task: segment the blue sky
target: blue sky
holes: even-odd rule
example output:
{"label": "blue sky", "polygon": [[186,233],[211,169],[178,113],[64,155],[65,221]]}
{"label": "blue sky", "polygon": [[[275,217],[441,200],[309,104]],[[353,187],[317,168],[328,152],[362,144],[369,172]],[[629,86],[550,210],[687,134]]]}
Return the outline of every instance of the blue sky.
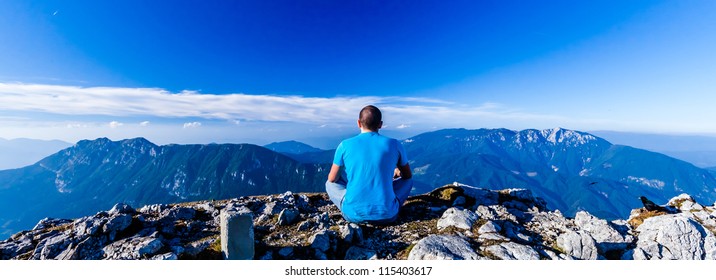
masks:
{"label": "blue sky", "polygon": [[383,133],[403,138],[419,132],[451,127],[516,129],[563,127],[574,129],[716,135],[716,110],[711,110],[716,101],[716,33],[716,1],[557,1],[545,2],[509,1],[14,1],[0,1],[0,138],[23,137],[71,141],[106,136],[116,139],[142,136],[159,143],[247,142],[263,144],[273,141],[293,139],[310,141],[355,133],[356,112],[364,105],[375,104],[384,109],[386,127]]}

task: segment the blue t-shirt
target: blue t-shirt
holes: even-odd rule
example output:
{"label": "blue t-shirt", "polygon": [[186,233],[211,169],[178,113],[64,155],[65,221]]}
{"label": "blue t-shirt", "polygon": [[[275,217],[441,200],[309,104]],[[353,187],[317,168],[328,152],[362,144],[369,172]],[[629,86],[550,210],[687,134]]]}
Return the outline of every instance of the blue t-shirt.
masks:
{"label": "blue t-shirt", "polygon": [[394,169],[398,166],[404,166],[409,163],[404,149],[400,142],[394,139],[383,136],[376,132],[365,132],[341,142],[335,153],[333,163],[344,168],[344,178],[347,182],[346,191],[342,204],[342,212],[350,221],[375,221],[393,218],[398,214],[399,206],[393,188],[393,179]]}

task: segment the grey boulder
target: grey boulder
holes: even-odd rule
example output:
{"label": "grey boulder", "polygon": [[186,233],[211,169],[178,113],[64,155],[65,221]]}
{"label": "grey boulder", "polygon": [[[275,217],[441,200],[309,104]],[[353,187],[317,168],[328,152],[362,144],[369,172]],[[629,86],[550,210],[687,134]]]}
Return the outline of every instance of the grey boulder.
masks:
{"label": "grey boulder", "polygon": [[475,252],[467,241],[460,237],[452,235],[430,235],[417,242],[410,252],[408,258],[410,260],[473,260],[480,259],[480,256]]}

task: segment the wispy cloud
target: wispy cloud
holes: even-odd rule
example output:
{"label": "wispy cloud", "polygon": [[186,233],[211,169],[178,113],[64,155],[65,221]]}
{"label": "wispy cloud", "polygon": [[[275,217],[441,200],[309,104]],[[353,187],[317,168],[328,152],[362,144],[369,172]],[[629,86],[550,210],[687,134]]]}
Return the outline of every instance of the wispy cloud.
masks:
{"label": "wispy cloud", "polygon": [[109,127],[114,129],[124,125],[123,123],[117,121],[113,121],[109,123]]}
{"label": "wispy cloud", "polygon": [[196,128],[201,126],[203,124],[199,122],[188,122],[190,123],[185,123],[183,124],[183,128]]}
{"label": "wispy cloud", "polygon": [[143,127],[146,127],[150,125],[150,122],[148,121],[142,121],[144,122],[140,122],[139,125]]}
{"label": "wispy cloud", "polygon": [[410,125],[405,124],[401,124],[396,127],[398,129],[404,129],[410,127]]}
{"label": "wispy cloud", "polygon": [[89,126],[87,124],[79,123],[69,123],[68,125],[67,123],[65,127],[70,129],[79,128],[85,128]]}
{"label": "wispy cloud", "polygon": [[[543,120],[566,119],[558,116],[531,114],[512,109],[505,108],[495,103],[487,103],[474,105],[459,104],[432,98],[384,96],[343,96],[327,98],[315,97],[237,94],[206,94],[190,91],[175,93],[156,88],[83,87],[54,85],[10,83],[0,83],[0,110],[25,113],[45,113],[72,116],[109,116],[113,118],[195,118],[211,120],[225,120],[239,125],[239,120],[254,121],[287,122],[321,125],[329,124],[334,125],[354,121],[357,117],[357,113],[364,105],[373,104],[384,110],[388,127],[407,128],[407,125],[395,125],[396,120],[411,120],[411,126],[441,123],[447,127],[466,126],[476,123],[476,120]],[[184,128],[200,126],[199,122],[185,124]],[[150,122],[144,121],[139,126],[146,126]],[[110,127],[119,127],[119,121]]]}

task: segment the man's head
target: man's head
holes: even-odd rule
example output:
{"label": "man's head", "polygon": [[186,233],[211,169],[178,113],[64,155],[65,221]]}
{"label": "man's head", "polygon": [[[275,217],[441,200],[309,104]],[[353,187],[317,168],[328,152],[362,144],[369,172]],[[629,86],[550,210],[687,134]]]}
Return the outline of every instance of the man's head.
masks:
{"label": "man's head", "polygon": [[365,130],[373,131],[377,132],[382,126],[382,114],[380,110],[376,107],[372,105],[365,106],[360,112],[359,115],[358,123],[361,128]]}

